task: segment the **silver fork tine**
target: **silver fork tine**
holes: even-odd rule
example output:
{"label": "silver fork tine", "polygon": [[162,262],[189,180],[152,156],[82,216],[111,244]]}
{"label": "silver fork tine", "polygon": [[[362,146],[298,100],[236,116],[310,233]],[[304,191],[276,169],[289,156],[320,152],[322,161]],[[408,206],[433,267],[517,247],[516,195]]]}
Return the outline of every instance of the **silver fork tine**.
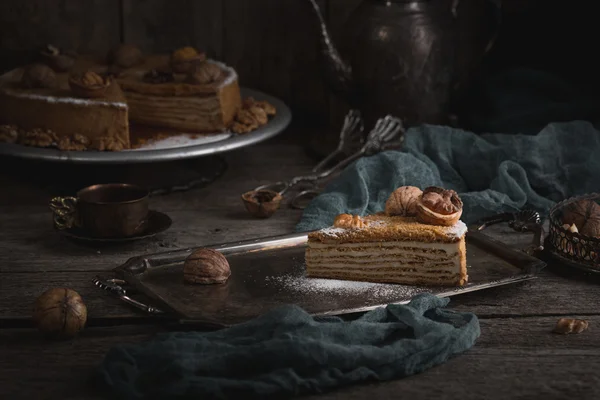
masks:
{"label": "silver fork tine", "polygon": [[349,141],[355,134],[360,136],[362,132],[362,119],[360,111],[356,110],[350,110],[345,117],[341,131],[337,148],[320,162],[311,170],[314,172],[318,172],[333,159],[344,152]]}

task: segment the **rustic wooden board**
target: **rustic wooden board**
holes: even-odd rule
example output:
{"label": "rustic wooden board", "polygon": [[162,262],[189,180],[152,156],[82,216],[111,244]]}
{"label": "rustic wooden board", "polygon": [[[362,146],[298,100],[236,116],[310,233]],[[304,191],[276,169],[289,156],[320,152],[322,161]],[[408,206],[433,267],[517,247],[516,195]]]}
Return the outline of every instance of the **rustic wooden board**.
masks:
{"label": "rustic wooden board", "polygon": [[36,49],[50,43],[68,49],[75,50],[81,53],[104,54],[114,45],[120,42],[120,0],[69,0],[65,1],[33,0],[2,0],[0,4],[0,70],[5,71],[16,67],[32,60],[36,53]]}

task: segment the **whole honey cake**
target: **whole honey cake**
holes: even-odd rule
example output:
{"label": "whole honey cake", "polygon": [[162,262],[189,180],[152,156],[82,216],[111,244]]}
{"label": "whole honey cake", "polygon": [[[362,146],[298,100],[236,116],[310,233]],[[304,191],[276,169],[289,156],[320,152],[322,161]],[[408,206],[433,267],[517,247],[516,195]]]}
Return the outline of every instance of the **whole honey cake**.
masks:
{"label": "whole honey cake", "polygon": [[[455,192],[437,188],[428,188],[424,191],[411,187],[403,187],[391,195],[385,212],[364,217],[346,214],[339,215],[332,226],[309,234],[305,258],[307,275],[313,277],[376,282],[427,285],[459,286],[467,283],[466,254],[465,236],[468,228],[459,218],[462,212],[462,203]],[[458,211],[455,206],[461,206]]]}
{"label": "whole honey cake", "polygon": [[[144,55],[135,46],[122,45],[110,51],[105,61],[67,54],[52,46],[42,50],[40,63],[16,69],[0,76],[0,141],[40,147],[56,147],[62,150],[96,150],[119,151],[136,147],[130,129],[130,122],[140,132],[155,131],[157,140],[173,135],[218,133],[229,131],[238,134],[248,133],[266,124],[277,112],[271,104],[250,98],[242,100],[236,71],[223,63],[209,59],[191,47],[180,48],[169,55]],[[144,136],[144,141],[153,140]]]}

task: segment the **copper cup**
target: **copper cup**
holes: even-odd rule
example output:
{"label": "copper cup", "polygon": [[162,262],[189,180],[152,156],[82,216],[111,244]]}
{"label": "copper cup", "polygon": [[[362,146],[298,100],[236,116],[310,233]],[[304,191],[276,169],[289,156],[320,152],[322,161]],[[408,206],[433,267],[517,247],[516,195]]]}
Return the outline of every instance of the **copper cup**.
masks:
{"label": "copper cup", "polygon": [[144,232],[147,227],[147,221],[149,206],[149,194],[147,190],[131,184],[99,184],[84,188],[77,193],[76,197],[56,197],[51,200],[50,207],[54,214],[54,225],[58,230],[77,228],[84,230],[90,236],[101,238],[119,238],[135,236]]}

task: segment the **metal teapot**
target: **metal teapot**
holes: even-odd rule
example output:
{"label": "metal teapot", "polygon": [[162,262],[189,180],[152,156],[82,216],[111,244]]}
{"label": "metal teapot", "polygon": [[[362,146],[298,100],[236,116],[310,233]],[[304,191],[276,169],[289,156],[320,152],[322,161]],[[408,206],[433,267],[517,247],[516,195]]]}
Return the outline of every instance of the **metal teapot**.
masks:
{"label": "metal teapot", "polygon": [[350,107],[360,110],[368,124],[385,115],[390,114],[402,119],[408,126],[422,123],[445,124],[450,120],[450,101],[459,91],[484,54],[491,46],[497,26],[498,11],[490,0],[363,0],[346,21],[340,49],[334,44],[316,0],[309,0],[319,20],[326,79],[333,91],[344,98]]}

